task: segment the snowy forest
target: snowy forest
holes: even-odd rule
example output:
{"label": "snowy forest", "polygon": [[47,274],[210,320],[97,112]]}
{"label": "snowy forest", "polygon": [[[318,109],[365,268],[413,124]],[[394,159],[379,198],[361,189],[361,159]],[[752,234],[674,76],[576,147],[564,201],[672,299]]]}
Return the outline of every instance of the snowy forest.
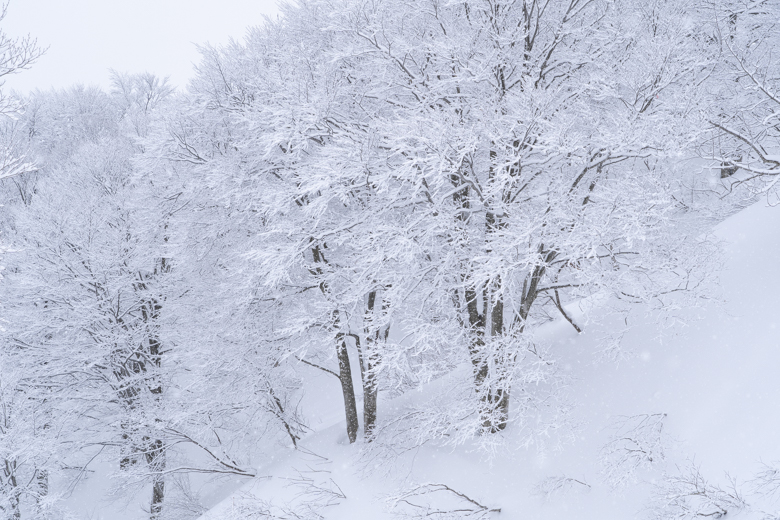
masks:
{"label": "snowy forest", "polygon": [[[111,89],[83,86],[21,94],[0,88],[0,518],[9,520],[460,519],[780,519],[780,467],[777,317],[780,313],[780,184],[780,3],[776,0],[297,0],[226,46],[200,46],[201,59],[186,90],[148,73],[113,72]],[[32,68],[44,51],[34,39],[0,35],[0,78]]]}

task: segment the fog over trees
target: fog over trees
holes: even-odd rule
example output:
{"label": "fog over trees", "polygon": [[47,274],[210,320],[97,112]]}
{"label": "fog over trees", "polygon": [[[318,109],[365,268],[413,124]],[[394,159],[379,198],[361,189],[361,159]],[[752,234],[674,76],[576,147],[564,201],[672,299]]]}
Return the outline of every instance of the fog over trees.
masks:
{"label": "fog over trees", "polygon": [[[204,46],[189,87],[179,92],[154,75],[113,72],[111,91],[81,86],[0,97],[0,263],[0,518],[68,519],[67,498],[99,471],[116,501],[141,500],[150,520],[197,518],[205,510],[191,483],[258,478],[260,464],[282,450],[307,450],[301,442],[316,429],[301,400],[319,388],[337,388],[344,439],[369,474],[387,472],[396,457],[425,445],[474,448],[487,461],[506,450],[572,431],[563,367],[569,354],[536,340],[541,326],[562,318],[575,333],[599,333],[595,358],[621,369],[622,340],[638,315],[652,320],[661,332],[693,319],[694,310],[712,299],[721,256],[712,226],[763,196],[776,203],[780,176],[780,3],[770,0],[301,0],[282,7],[282,14],[225,47]],[[27,69],[44,52],[32,38],[13,39],[0,32],[0,77]],[[664,417],[650,414],[620,425],[652,452]],[[467,497],[468,507],[430,518],[485,518],[498,512]],[[629,480],[620,443],[607,450],[609,480]],[[324,518],[312,508],[305,513],[256,512],[235,518]],[[396,494],[398,504],[423,494],[458,492],[430,484]],[[549,490],[578,484],[570,479],[546,483]],[[387,404],[413,394],[402,408]],[[740,501],[728,493],[716,505]],[[695,493],[727,493],[702,486]]]}

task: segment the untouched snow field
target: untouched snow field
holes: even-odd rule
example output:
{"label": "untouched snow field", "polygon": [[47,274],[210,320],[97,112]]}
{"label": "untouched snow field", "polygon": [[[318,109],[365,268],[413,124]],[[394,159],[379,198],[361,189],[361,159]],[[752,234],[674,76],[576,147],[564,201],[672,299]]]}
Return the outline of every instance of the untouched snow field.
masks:
{"label": "untouched snow field", "polygon": [[[587,327],[580,336],[563,320],[547,324],[536,337],[560,353],[570,383],[565,393],[573,406],[570,419],[574,433],[528,447],[518,447],[512,427],[505,434],[505,446],[492,456],[470,444],[453,449],[428,445],[375,468],[359,457],[363,444],[347,444],[340,391],[333,377],[318,376],[315,391],[304,403],[307,414],[316,411],[315,432],[302,440],[302,450],[281,450],[257,470],[260,477],[243,484],[216,505],[199,520],[228,520],[248,518],[325,518],[333,520],[361,520],[415,517],[414,513],[465,509],[473,516],[443,514],[427,518],[579,519],[590,520],[642,518],[716,518],[726,510],[729,517],[752,519],[779,518],[780,502],[772,501],[771,484],[761,487],[755,477],[780,457],[780,335],[780,210],[760,202],[717,225],[716,234],[725,244],[725,268],[720,275],[722,302],[714,302],[699,312],[701,319],[667,332],[660,342],[656,323],[637,323],[622,341],[626,355],[619,363],[597,356],[597,334]],[[68,501],[91,518],[119,518],[91,498],[100,486],[92,482]],[[380,414],[424,395],[415,391],[391,402],[380,401]],[[428,484],[393,507],[388,495]],[[138,504],[130,504],[121,516],[128,518],[144,518]],[[446,487],[468,497],[486,509],[457,496]]]}

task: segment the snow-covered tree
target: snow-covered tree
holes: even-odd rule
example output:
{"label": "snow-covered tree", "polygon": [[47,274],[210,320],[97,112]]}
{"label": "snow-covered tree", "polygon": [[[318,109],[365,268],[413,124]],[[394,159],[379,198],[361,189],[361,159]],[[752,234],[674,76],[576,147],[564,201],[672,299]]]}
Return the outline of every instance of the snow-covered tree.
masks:
{"label": "snow-covered tree", "polygon": [[[621,301],[664,303],[664,294],[694,288],[701,279],[696,252],[684,246],[700,231],[686,228],[675,216],[675,173],[668,162],[692,136],[685,120],[697,83],[706,76],[710,62],[700,52],[689,5],[654,3],[551,2],[547,3],[488,2],[443,3],[422,1],[404,5],[319,2],[302,3],[301,12],[319,13],[329,60],[307,60],[311,87],[298,90],[306,102],[290,107],[289,122],[296,121],[298,153],[304,157],[293,166],[299,178],[293,200],[306,200],[312,219],[307,235],[327,238],[343,250],[355,244],[359,266],[382,266],[373,274],[415,313],[399,317],[399,327],[411,332],[405,356],[389,351],[383,357],[398,361],[436,350],[438,358],[470,360],[478,402],[472,431],[501,431],[509,419],[510,389],[525,356],[536,356],[531,334],[540,310],[555,308],[577,327],[564,308],[567,299],[612,298]],[[375,192],[360,211],[360,193]],[[295,13],[312,24],[316,16]]]}
{"label": "snow-covered tree", "polygon": [[[19,191],[23,202],[12,207],[6,238],[12,247],[7,256],[7,273],[2,285],[5,349],[31,371],[22,375],[24,399],[51,407],[52,422],[40,427],[60,432],[52,450],[60,449],[54,462],[63,466],[78,466],[105,449],[118,448],[117,460],[124,468],[139,462],[152,469],[153,490],[152,511],[158,516],[163,498],[161,471],[164,467],[163,443],[158,434],[163,378],[160,372],[162,353],[156,321],[159,307],[153,275],[166,267],[151,255],[133,200],[133,142],[119,129],[120,113],[111,97],[95,89],[74,88],[68,91],[36,94],[22,123],[27,127],[31,149],[36,152],[40,173],[30,191]],[[75,415],[79,418],[63,425],[57,417]]]}
{"label": "snow-covered tree", "polygon": [[757,0],[753,1],[717,3],[712,10],[714,33],[723,55],[723,63],[712,83],[713,105],[706,115],[708,123],[713,131],[702,147],[703,155],[710,160],[722,179],[735,180],[737,185],[747,183],[755,192],[777,194],[775,187],[780,175],[780,134],[777,129],[780,115],[780,72],[774,53],[780,43],[778,36],[778,20],[780,9],[775,2]]}
{"label": "snow-covered tree", "polygon": [[[397,389],[432,379],[465,362],[472,366],[470,402],[453,415],[468,418],[457,425],[443,421],[464,436],[502,430],[510,420],[510,393],[524,395],[542,353],[533,343],[533,330],[549,312],[559,313],[580,331],[582,325],[565,304],[579,300],[601,301],[622,309],[643,301],[665,310],[673,294],[696,294],[708,245],[698,229],[682,216],[674,196],[680,180],[672,164],[695,134],[687,119],[712,64],[694,24],[698,12],[688,4],[661,2],[419,2],[407,3],[304,2],[288,8],[282,21],[253,31],[244,44],[206,50],[189,98],[196,109],[170,127],[169,158],[189,164],[201,195],[222,217],[209,221],[212,236],[225,236],[237,226],[243,228],[240,262],[232,267],[281,311],[268,317],[276,342],[286,342],[288,355],[338,376],[344,395],[349,439],[356,439],[358,423],[349,357],[356,352],[363,382],[366,430],[371,431],[376,412],[373,395],[377,382]],[[531,394],[517,400],[515,420],[533,419]]]}

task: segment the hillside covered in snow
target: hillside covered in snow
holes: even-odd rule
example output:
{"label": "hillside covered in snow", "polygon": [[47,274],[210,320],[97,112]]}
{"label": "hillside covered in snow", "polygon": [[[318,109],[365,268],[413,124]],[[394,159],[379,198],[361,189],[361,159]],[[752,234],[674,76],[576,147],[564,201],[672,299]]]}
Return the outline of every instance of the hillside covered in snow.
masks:
{"label": "hillside covered in snow", "polygon": [[0,520],[442,519],[623,519],[780,518],[780,456],[776,436],[780,231],[780,61],[780,3],[763,0],[382,0],[302,0],[280,6],[280,15],[224,46],[202,45],[192,81],[182,92],[155,75],[112,72],[110,90],[84,86],[20,94],[2,92],[2,76],[26,69],[43,55],[34,38],[0,36],[0,468]]}
{"label": "hillside covered in snow", "polygon": [[[780,338],[777,331],[780,305],[780,279],[776,268],[780,253],[780,211],[761,202],[718,224],[716,233],[726,247],[720,298],[703,307],[694,321],[661,334],[652,319],[639,319],[623,340],[623,357],[618,363],[599,355],[599,344],[587,325],[581,335],[562,319],[545,326],[536,338],[556,353],[566,380],[565,394],[571,404],[570,431],[554,432],[526,447],[518,444],[519,432],[507,429],[493,452],[477,441],[453,449],[433,443],[374,462],[367,445],[347,445],[343,421],[323,425],[300,442],[300,450],[279,450],[269,462],[258,467],[260,477],[245,484],[206,513],[201,520],[245,518],[316,518],[316,514],[329,519],[396,518],[394,512],[422,518],[534,518],[539,519],[676,518],[730,517],[752,519],[774,518],[780,508],[775,496],[780,484],[780,445],[777,440],[780,383],[776,375],[780,360]],[[340,394],[325,381],[315,391],[323,397],[316,410],[325,417],[338,414]],[[435,387],[386,403],[394,414],[435,394]]]}

